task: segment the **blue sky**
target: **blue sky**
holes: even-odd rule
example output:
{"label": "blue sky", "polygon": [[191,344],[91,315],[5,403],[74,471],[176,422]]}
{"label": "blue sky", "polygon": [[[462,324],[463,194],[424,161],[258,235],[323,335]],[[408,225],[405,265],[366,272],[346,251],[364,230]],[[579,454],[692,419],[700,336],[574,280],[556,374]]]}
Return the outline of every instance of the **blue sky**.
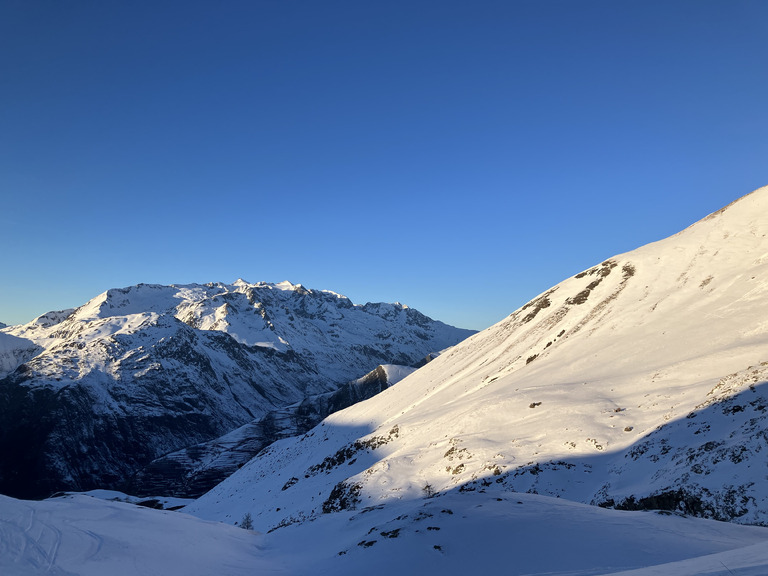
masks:
{"label": "blue sky", "polygon": [[137,284],[284,280],[343,293],[355,301],[401,301],[437,319],[463,327],[484,329],[559,281],[613,255],[668,236],[768,181],[768,1],[385,1],[68,2],[7,0],[0,5],[0,321],[19,324],[47,311],[77,306],[108,288]]}

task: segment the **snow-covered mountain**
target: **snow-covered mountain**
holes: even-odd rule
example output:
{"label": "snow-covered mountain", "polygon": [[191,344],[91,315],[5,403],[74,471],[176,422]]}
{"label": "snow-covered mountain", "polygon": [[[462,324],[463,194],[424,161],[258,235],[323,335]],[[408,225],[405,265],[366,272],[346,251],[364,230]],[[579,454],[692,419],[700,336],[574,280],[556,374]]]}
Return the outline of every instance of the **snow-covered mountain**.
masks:
{"label": "snow-covered mountain", "polygon": [[[36,503],[0,497],[0,571],[24,576],[42,574],[160,573],[171,576],[193,573],[385,575],[403,573],[593,576],[762,576],[768,572],[768,528],[738,524],[768,524],[768,487],[765,483],[768,420],[768,188],[760,189],[670,238],[612,258],[557,285],[494,326],[462,342],[376,396],[335,413],[304,435],[277,441],[181,513],[147,509],[75,494]],[[256,530],[236,530],[248,516]]]}
{"label": "snow-covered mountain", "polygon": [[[249,512],[257,529],[266,531],[324,518],[328,513],[385,509],[406,502],[476,493],[494,494],[502,504],[512,493],[534,493],[607,507],[666,510],[741,523],[768,524],[768,488],[765,463],[768,445],[768,188],[762,188],[669,238],[607,260],[551,288],[496,325],[462,342],[395,386],[366,401],[333,415],[303,437],[278,441],[187,509],[202,518],[234,522]],[[381,542],[388,537],[375,529],[365,541]]]}
{"label": "snow-covered mountain", "polygon": [[0,338],[0,493],[30,497],[45,496],[56,490],[119,486],[138,469],[160,456],[193,444],[212,440],[270,412],[301,401],[304,397],[328,392],[382,364],[411,364],[434,352],[449,347],[473,333],[437,322],[404,305],[383,303],[356,305],[340,294],[289,284],[248,283],[240,280],[231,285],[219,284],[168,286],[142,285],[107,291],[77,309],[48,313],[25,325],[3,328]]}

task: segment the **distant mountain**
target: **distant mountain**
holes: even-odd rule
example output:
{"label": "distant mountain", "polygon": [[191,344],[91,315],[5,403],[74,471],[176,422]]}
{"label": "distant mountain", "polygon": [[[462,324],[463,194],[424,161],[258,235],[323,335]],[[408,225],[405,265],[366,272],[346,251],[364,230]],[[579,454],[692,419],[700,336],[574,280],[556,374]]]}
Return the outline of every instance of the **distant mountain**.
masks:
{"label": "distant mountain", "polygon": [[[392,388],[332,416],[300,438],[278,441],[186,509],[203,518],[234,522],[250,512],[257,530],[270,531],[342,510],[378,510],[402,501],[439,498],[450,493],[453,511],[459,506],[454,495],[484,492],[506,502],[513,493],[528,492],[621,509],[656,509],[742,523],[768,525],[768,488],[765,465],[768,442],[768,186],[746,196],[671,237],[609,259],[554,286],[494,326],[462,342]],[[383,538],[356,532],[349,538],[367,542]],[[492,514],[493,497],[484,503],[485,514]]]}
{"label": "distant mountain", "polygon": [[25,325],[3,328],[0,340],[0,493],[25,497],[45,496],[54,491],[119,487],[138,470],[157,457],[191,445],[211,440],[309,396],[328,392],[382,364],[412,364],[430,353],[449,347],[473,333],[437,322],[404,305],[383,303],[356,305],[340,294],[289,284],[248,283],[240,280],[231,285],[219,284],[167,286],[143,285],[107,291],[77,309],[48,313]]}

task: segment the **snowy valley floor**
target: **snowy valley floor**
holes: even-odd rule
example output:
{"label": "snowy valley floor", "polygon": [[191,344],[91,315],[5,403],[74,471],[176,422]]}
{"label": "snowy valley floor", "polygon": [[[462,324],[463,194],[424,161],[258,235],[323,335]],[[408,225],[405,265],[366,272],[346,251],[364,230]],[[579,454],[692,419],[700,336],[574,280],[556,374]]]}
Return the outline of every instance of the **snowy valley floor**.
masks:
{"label": "snowy valley floor", "polygon": [[189,576],[193,575],[350,574],[494,574],[580,576],[606,574],[641,576],[729,575],[752,576],[768,574],[768,529],[654,513],[609,510],[536,495],[496,492],[490,486],[486,492],[454,493],[419,500],[391,502],[385,506],[323,515],[315,520],[261,534],[175,512],[156,510],[79,494],[38,502],[0,497],[0,574],[12,576],[51,575],[138,575]]}

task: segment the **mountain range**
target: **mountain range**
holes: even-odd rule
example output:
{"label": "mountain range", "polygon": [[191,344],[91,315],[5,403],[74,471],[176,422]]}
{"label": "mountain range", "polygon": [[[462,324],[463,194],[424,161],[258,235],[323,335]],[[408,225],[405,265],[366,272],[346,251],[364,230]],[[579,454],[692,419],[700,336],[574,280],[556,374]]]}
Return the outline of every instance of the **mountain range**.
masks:
{"label": "mountain range", "polygon": [[0,339],[0,492],[13,496],[43,497],[57,491],[123,487],[136,472],[160,456],[202,442],[207,442],[308,397],[336,391],[338,387],[373,370],[380,364],[412,364],[457,342],[474,332],[450,327],[403,305],[378,303],[355,305],[348,298],[332,292],[312,290],[286,282],[250,284],[240,279],[232,285],[220,284],[165,286],[141,285],[107,291],[76,309],[48,313],[27,324],[3,328]]}
{"label": "mountain range", "polygon": [[[356,398],[354,391],[378,378],[376,374],[327,389],[318,383],[301,389],[309,411],[322,421],[302,433],[300,400],[256,414],[231,435],[167,453],[154,463],[168,467],[178,465],[184,475],[215,460],[234,461],[242,443],[256,442],[255,456],[228,469],[224,480],[177,512],[137,509],[129,497],[115,493],[70,494],[31,504],[0,496],[2,541],[12,542],[0,565],[26,573],[96,574],[108,567],[117,574],[152,572],[176,576],[198,570],[240,574],[286,574],[499,573],[516,575],[619,576],[759,576],[768,573],[768,246],[768,186],[743,197],[671,237],[607,259],[553,286],[490,328],[465,338],[416,370],[385,368],[387,385],[375,384],[369,398],[334,412],[334,393]],[[6,358],[11,364],[43,347],[41,337]],[[21,339],[38,329],[13,327],[0,333]],[[27,372],[24,363],[2,382],[6,386]],[[377,305],[400,315],[407,312],[393,305]],[[272,340],[275,350],[287,344]]]}

